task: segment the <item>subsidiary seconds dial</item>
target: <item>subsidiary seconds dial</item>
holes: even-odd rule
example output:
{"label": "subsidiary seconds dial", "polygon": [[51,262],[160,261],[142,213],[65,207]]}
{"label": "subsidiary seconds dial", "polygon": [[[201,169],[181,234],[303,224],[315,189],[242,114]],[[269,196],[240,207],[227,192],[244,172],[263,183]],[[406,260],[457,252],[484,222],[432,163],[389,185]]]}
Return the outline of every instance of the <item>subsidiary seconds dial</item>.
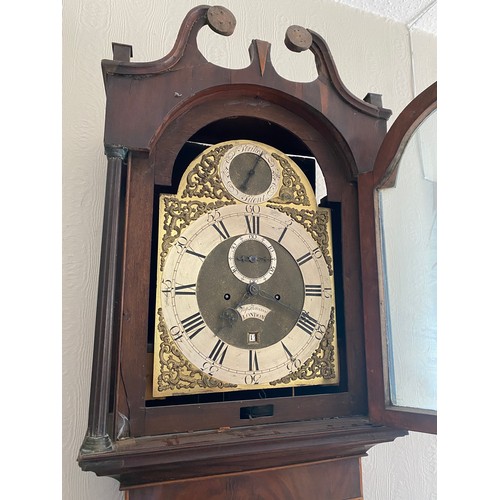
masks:
{"label": "subsidiary seconds dial", "polygon": [[231,244],[228,254],[228,261],[230,269],[236,278],[243,282],[248,284],[252,283],[259,284],[263,283],[269,279],[275,273],[277,260],[276,252],[272,244],[265,238],[258,234],[246,234],[239,237]]}

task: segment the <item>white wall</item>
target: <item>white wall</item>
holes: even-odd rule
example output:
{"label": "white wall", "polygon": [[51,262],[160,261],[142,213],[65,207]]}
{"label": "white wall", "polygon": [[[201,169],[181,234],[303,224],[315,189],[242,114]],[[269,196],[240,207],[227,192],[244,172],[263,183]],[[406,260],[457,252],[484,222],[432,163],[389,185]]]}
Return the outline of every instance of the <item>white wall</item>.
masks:
{"label": "white wall", "polygon": [[[82,472],[76,462],[77,452],[86,431],[95,317],[106,164],[103,148],[103,134],[105,99],[100,63],[103,58],[112,58],[111,42],[132,44],[135,62],[158,59],[168,53],[172,47],[182,20],[189,9],[201,3],[225,5],[234,13],[238,23],[235,34],[228,39],[216,35],[206,28],[200,35],[199,44],[208,59],[222,66],[243,67],[248,63],[248,46],[253,38],[271,41],[273,63],[282,76],[292,80],[311,81],[316,74],[311,53],[293,54],[284,47],[283,38],[287,27],[295,23],[312,29],[326,39],[345,85],[355,95],[362,98],[369,92],[382,93],[384,106],[392,109],[395,117],[413,97],[414,87],[418,93],[436,80],[436,41],[434,36],[414,30],[412,36],[414,69],[412,74],[409,33],[405,26],[328,1],[252,0],[185,1],[161,0],[63,0],[63,314],[63,499],[68,500],[110,500],[123,498],[116,481]],[[428,500],[436,497],[436,437],[413,433],[392,443],[375,446],[362,462],[365,500]]]}

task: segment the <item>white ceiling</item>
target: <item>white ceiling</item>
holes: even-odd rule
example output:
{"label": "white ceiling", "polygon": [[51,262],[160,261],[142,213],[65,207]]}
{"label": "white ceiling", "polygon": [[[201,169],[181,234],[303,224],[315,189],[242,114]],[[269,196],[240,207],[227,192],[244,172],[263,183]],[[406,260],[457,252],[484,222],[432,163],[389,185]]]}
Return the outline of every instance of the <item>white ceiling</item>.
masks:
{"label": "white ceiling", "polygon": [[393,20],[424,31],[437,35],[437,0],[335,0],[340,3]]}

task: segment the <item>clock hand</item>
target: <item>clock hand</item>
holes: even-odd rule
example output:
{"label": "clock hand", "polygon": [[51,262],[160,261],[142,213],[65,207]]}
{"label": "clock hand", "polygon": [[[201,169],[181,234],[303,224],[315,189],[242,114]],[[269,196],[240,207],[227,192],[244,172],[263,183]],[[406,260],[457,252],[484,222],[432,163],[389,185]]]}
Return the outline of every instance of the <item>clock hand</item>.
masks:
{"label": "clock hand", "polygon": [[219,331],[226,327],[226,320],[229,324],[229,327],[232,328],[234,323],[237,321],[240,316],[236,309],[232,308],[227,308],[221,313],[220,318],[222,321],[223,326],[219,330]]}
{"label": "clock hand", "polygon": [[260,261],[268,261],[272,260],[268,257],[263,257],[257,256],[251,255],[253,256],[237,256],[235,260],[242,262],[250,262],[254,263]]}
{"label": "clock hand", "polygon": [[248,286],[245,293],[239,301],[236,306],[224,309],[220,315],[220,317],[223,321],[227,319],[230,323],[230,327],[238,319],[239,315],[237,310],[246,300],[251,294]]}
{"label": "clock hand", "polygon": [[235,309],[236,309],[242,305],[251,294],[249,291],[248,286],[247,289],[245,293],[238,303],[234,308]]}
{"label": "clock hand", "polygon": [[259,295],[266,299],[278,304],[298,314],[301,314],[302,312],[291,306],[277,299],[272,295],[260,289],[259,290]]}
{"label": "clock hand", "polygon": [[245,191],[245,190],[250,179],[255,173],[255,172],[257,165],[261,158],[263,154],[263,152],[261,152],[254,164],[253,166],[247,174],[247,176],[243,183],[241,184],[239,188],[241,191]]}
{"label": "clock hand", "polygon": [[252,295],[256,295],[256,288],[248,285],[246,289],[245,293],[239,301],[236,306],[227,308],[223,310],[219,317],[222,321],[222,326],[219,331],[225,328],[226,321],[228,321],[231,328],[236,321],[241,317],[237,309]]}

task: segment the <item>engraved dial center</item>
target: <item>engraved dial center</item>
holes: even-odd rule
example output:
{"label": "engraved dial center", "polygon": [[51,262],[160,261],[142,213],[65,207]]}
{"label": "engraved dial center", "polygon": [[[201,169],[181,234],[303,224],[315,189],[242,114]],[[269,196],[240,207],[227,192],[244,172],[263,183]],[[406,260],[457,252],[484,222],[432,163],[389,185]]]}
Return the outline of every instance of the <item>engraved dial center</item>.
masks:
{"label": "engraved dial center", "polygon": [[[305,299],[304,284],[300,267],[286,249],[275,241],[258,235],[245,234],[235,237],[231,237],[221,242],[209,252],[199,270],[196,286],[196,299],[199,311],[205,323],[213,334],[227,345],[246,350],[254,348],[264,349],[276,344],[288,335],[296,324],[303,309]],[[259,257],[254,260],[247,257]],[[257,279],[248,276],[255,275]]]}

